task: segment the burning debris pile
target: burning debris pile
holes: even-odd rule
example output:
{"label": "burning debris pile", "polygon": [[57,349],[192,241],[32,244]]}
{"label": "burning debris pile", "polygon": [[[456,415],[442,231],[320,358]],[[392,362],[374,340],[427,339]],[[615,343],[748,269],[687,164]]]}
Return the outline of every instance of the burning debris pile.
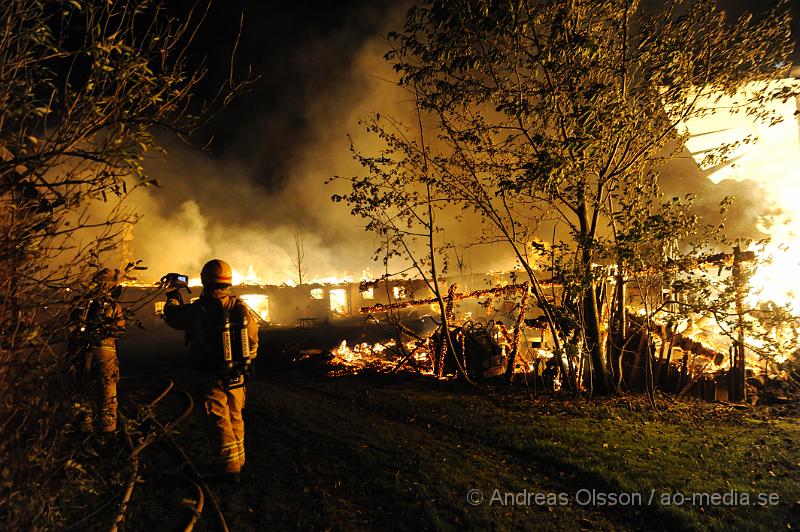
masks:
{"label": "burning debris pile", "polygon": [[[737,342],[721,333],[717,325],[707,318],[701,318],[693,322],[686,323],[679,332],[668,326],[661,326],[651,337],[651,350],[654,383],[662,390],[682,396],[689,395],[712,401],[739,401],[776,403],[788,401],[788,397],[800,392],[800,375],[793,375],[792,362],[783,357],[772,360],[759,358],[756,354],[748,350],[743,358]],[[631,376],[630,385],[635,388],[642,385],[637,375],[645,366],[641,356],[629,356],[627,362]]]}
{"label": "burning debris pile", "polygon": [[336,347],[330,350],[318,349],[303,349],[295,355],[292,362],[296,366],[302,366],[324,364],[326,372],[331,377],[357,374],[365,370],[386,373],[412,368],[422,374],[432,375],[431,365],[427,363],[429,358],[427,349],[421,349],[412,343],[405,346],[405,350],[411,353],[403,355],[403,350],[397,348],[397,342],[393,340],[382,342],[371,343],[365,342],[353,343],[352,348],[345,339]]}
{"label": "burning debris pile", "polygon": [[[322,360],[330,367],[329,376],[353,375],[365,370],[387,373],[406,371],[436,377],[436,354],[442,351],[441,346],[444,338],[438,329],[434,334],[426,338],[417,338],[405,342],[400,349],[396,340],[373,343],[363,342],[350,345],[344,340],[335,348],[329,351],[318,349],[308,349],[300,351],[294,361],[299,364],[312,359]],[[451,356],[444,357],[440,378],[453,378],[458,375],[459,367],[463,368],[472,380],[481,381],[504,376],[508,369],[511,337],[505,328],[492,322],[485,326],[479,323],[470,322],[451,327],[451,333],[458,362]]]}
{"label": "burning debris pile", "polygon": [[406,366],[424,374],[432,374],[428,346],[417,342],[407,342],[403,349],[398,349],[398,343],[394,340],[389,340],[384,343],[371,344],[364,342],[355,345],[351,348],[344,339],[341,344],[331,352],[332,357],[331,364],[340,368],[332,371],[332,375],[354,374],[364,369],[376,370],[382,372],[394,372]]}
{"label": "burning debris pile", "polygon": [[[317,349],[302,350],[295,359],[295,363],[303,363],[311,359],[322,359],[333,368],[328,374],[335,375],[353,374],[366,369],[383,372],[411,371],[440,378],[451,378],[460,375],[478,383],[500,377],[510,378],[516,370],[531,370],[540,357],[540,349],[528,349],[522,338],[523,312],[519,312],[516,326],[508,328],[501,321],[489,320],[484,324],[467,319],[455,320],[454,302],[468,298],[505,295],[523,292],[519,309],[524,309],[528,296],[528,284],[524,283],[460,294],[456,292],[456,285],[451,285],[446,302],[449,335],[445,336],[442,325],[431,319],[435,327],[423,333],[413,331],[396,316],[389,321],[394,324],[397,338],[375,343],[361,342],[349,345],[345,339],[335,348],[329,351]],[[417,306],[433,304],[437,299],[422,299],[362,308],[361,313],[368,314],[367,321],[377,321],[372,314],[395,312]]]}

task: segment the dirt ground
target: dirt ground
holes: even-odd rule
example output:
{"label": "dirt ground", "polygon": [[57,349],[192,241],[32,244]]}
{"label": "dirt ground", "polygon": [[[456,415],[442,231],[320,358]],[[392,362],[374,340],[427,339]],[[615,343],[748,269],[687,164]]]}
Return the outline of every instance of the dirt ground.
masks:
{"label": "dirt ground", "polygon": [[[247,465],[238,486],[212,485],[230,530],[603,530],[784,529],[800,525],[800,432],[796,414],[661,399],[656,413],[640,398],[615,398],[589,404],[529,395],[523,386],[478,390],[458,382],[445,382],[409,373],[390,375],[367,373],[331,378],[322,363],[291,364],[291,352],[306,347],[330,348],[359,333],[357,328],[263,330],[256,381],[249,388],[245,414]],[[180,462],[162,442],[148,449],[143,482],[138,486],[124,529],[175,528],[188,515],[181,503],[187,490],[164,481],[162,473],[180,469]],[[192,386],[180,333],[132,338],[122,351],[123,374],[169,376],[181,387]],[[200,416],[196,414],[180,425],[175,438],[201,468],[209,458]],[[684,502],[661,498],[692,493],[729,495],[728,503],[706,499]],[[196,529],[215,530],[211,512],[205,511]],[[760,494],[774,495],[774,503],[755,504]],[[743,505],[743,493],[754,499]]]}

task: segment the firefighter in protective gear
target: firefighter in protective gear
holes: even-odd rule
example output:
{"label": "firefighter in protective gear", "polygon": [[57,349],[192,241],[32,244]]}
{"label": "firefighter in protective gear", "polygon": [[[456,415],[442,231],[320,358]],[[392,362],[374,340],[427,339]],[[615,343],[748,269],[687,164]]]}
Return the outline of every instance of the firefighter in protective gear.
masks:
{"label": "firefighter in protective gear", "polygon": [[80,320],[75,335],[85,351],[85,360],[84,375],[90,378],[96,389],[96,404],[94,408],[95,425],[101,433],[109,434],[115,432],[117,425],[117,386],[119,379],[119,365],[117,355],[117,339],[124,330],[125,322],[121,305],[115,300],[120,296],[119,270],[102,269],[96,277],[100,294],[98,298],[91,300]]}
{"label": "firefighter in protective gear", "polygon": [[203,291],[197,301],[183,305],[178,289],[168,292],[163,316],[169,326],[188,333],[193,366],[203,375],[201,390],[210,442],[217,461],[216,473],[235,481],[245,462],[243,409],[245,405],[246,391],[242,364],[235,365],[231,352],[239,349],[239,355],[248,363],[256,357],[258,344],[258,323],[243,301],[229,292],[232,281],[231,267],[222,260],[215,259],[206,263],[201,272]]}

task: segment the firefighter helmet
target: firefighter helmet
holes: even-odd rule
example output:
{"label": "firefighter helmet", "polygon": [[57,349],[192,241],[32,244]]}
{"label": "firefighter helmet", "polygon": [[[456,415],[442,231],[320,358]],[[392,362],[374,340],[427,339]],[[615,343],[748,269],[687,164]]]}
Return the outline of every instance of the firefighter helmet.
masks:
{"label": "firefighter helmet", "polygon": [[203,286],[218,285],[232,285],[232,271],[230,266],[224,260],[214,259],[204,265],[201,272],[201,281]]}

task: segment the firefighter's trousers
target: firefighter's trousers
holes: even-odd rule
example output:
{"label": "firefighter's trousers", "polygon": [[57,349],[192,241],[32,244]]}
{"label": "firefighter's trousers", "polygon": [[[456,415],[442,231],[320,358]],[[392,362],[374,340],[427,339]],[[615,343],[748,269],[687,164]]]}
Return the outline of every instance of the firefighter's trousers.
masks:
{"label": "firefighter's trousers", "polygon": [[115,432],[117,423],[117,384],[119,380],[119,368],[116,350],[113,340],[109,341],[105,340],[100,346],[90,348],[87,354],[87,370],[96,388],[96,401],[95,414],[97,428],[102,432]]}
{"label": "firefighter's trousers", "polygon": [[244,465],[245,461],[243,409],[245,405],[246,392],[244,387],[227,390],[223,389],[222,384],[218,381],[211,384],[204,392],[204,405],[208,432],[218,471],[226,473],[239,473]]}

